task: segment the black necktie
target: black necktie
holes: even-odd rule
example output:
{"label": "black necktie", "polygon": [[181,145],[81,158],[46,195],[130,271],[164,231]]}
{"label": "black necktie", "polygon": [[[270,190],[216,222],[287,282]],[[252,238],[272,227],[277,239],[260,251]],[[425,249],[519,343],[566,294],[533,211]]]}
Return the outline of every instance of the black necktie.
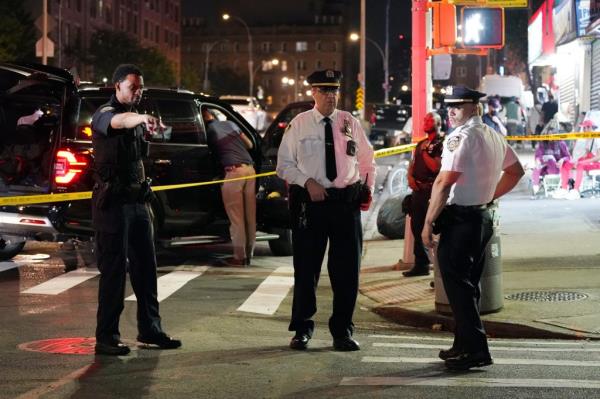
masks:
{"label": "black necktie", "polygon": [[336,164],[335,157],[335,153],[332,127],[330,118],[326,117],[322,119],[325,123],[325,149],[326,171],[326,175],[329,180],[332,181],[336,178],[337,174]]}

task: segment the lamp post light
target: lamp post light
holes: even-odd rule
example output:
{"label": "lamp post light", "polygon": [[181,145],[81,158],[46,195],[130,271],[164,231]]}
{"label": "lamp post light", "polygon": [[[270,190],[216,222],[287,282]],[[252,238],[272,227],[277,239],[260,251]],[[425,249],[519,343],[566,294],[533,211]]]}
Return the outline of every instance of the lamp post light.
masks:
{"label": "lamp post light", "polygon": [[253,64],[252,38],[248,25],[242,18],[228,14],[229,13],[225,13],[221,16],[224,21],[228,21],[230,19],[234,19],[240,22],[245,28],[247,33],[248,39],[248,62],[249,84],[249,96],[252,97],[253,95],[253,69],[254,71]]}
{"label": "lamp post light", "polygon": [[[381,47],[373,40],[367,37],[365,38],[369,43],[373,44],[381,55],[384,75],[384,81],[383,85],[384,93],[384,102],[385,104],[389,103],[389,94],[390,88],[389,81],[389,77],[388,58]],[[355,33],[350,33],[349,39],[354,42],[358,41],[360,38],[359,34]]]}

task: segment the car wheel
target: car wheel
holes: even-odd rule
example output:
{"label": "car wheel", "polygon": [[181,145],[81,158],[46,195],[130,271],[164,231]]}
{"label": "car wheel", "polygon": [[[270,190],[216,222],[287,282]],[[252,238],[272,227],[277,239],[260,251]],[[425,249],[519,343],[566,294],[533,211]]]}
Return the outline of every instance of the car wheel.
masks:
{"label": "car wheel", "polygon": [[22,251],[25,245],[25,241],[16,242],[16,243],[11,242],[7,243],[4,239],[0,237],[0,261],[3,261],[11,259]]}
{"label": "car wheel", "polygon": [[291,229],[275,228],[270,232],[280,235],[278,239],[268,241],[270,249],[273,255],[278,256],[291,256],[293,252],[292,249],[292,238]]}

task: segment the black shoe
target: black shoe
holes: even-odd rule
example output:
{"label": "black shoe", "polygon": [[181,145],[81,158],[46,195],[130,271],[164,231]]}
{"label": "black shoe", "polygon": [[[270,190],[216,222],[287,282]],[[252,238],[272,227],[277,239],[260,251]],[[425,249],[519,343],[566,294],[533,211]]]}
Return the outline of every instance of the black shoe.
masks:
{"label": "black shoe", "polygon": [[429,265],[425,265],[421,266],[421,265],[417,266],[415,265],[414,267],[407,271],[402,272],[403,276],[408,277],[421,276],[425,276],[429,275]]}
{"label": "black shoe", "polygon": [[440,350],[439,354],[438,355],[440,359],[445,360],[459,356],[459,355],[463,352],[458,349],[456,349],[453,347],[447,350]]}
{"label": "black shoe", "polygon": [[161,349],[175,349],[181,347],[182,343],[180,340],[171,337],[163,333],[158,335],[150,336],[144,336],[138,335],[137,340],[138,342],[149,345],[157,345]]}
{"label": "black shoe", "polygon": [[453,370],[467,370],[474,367],[480,367],[487,366],[493,364],[493,361],[489,353],[484,351],[478,351],[480,352],[468,353],[462,353],[456,357],[445,360],[445,365],[448,369]]}
{"label": "black shoe", "polygon": [[130,348],[126,345],[119,341],[109,342],[105,342],[97,341],[95,345],[95,353],[101,355],[122,356],[126,355],[130,353]]}
{"label": "black shoe", "polygon": [[310,339],[309,335],[305,333],[297,333],[291,340],[289,345],[291,349],[298,350],[305,350],[307,347],[308,343]]}
{"label": "black shoe", "polygon": [[356,351],[360,350],[360,348],[359,343],[350,337],[344,337],[340,338],[334,338],[333,342],[333,346],[336,351]]}

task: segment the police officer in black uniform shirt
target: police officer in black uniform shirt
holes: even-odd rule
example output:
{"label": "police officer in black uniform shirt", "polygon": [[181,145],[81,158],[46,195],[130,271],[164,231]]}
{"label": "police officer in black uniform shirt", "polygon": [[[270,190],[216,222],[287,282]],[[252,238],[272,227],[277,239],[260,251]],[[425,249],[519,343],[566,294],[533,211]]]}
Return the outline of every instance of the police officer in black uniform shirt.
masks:
{"label": "police officer in black uniform shirt", "polygon": [[447,368],[455,370],[463,370],[492,364],[485,332],[480,318],[479,309],[480,290],[479,283],[485,262],[485,249],[493,233],[492,220],[487,204],[508,192],[518,183],[524,172],[515,152],[507,143],[504,137],[483,123],[477,111],[479,100],[484,94],[462,86],[448,87],[445,99],[451,124],[454,129],[445,139],[440,172],[433,185],[431,198],[422,233],[424,245],[431,246],[434,227],[440,235],[437,255],[443,283],[455,321],[455,336],[452,348],[440,352],[439,357],[443,359]]}
{"label": "police officer in black uniform shirt", "polygon": [[112,79],[116,91],[109,101],[96,111],[92,119],[92,138],[94,153],[95,184],[92,196],[92,215],[97,247],[97,262],[100,273],[95,353],[107,355],[127,355],[131,349],[120,341],[119,320],[124,304],[126,273],[128,268],[132,287],[137,299],[137,315],[138,341],[143,344],[156,345],[162,349],[173,349],[181,346],[181,341],[171,338],[162,330],[157,297],[157,285],[156,262],[152,222],[148,202],[151,197],[149,182],[145,177],[142,157],[147,155],[148,143],[144,138],[144,127],[151,133],[164,126],[154,116],[136,113],[135,107],[141,99],[143,90],[143,78],[140,69],[130,64],[117,66]]}
{"label": "police officer in black uniform shirt", "polygon": [[341,72],[332,70],[322,70],[313,73],[307,77],[315,103],[315,107],[296,116],[289,124],[278,151],[277,174],[290,184],[289,201],[292,231],[294,274],[294,289],[291,321],[288,329],[296,333],[289,344],[292,349],[301,350],[306,348],[315,328],[312,318],[316,311],[316,290],[327,245],[329,243],[327,266],[333,293],[333,311],[329,321],[329,329],[332,336],[334,349],[340,351],[353,351],[361,349],[352,336],[354,328],[352,318],[358,292],[360,263],[362,250],[362,231],[360,210],[368,210],[375,179],[374,152],[358,120],[349,113],[336,109],[339,96]]}

